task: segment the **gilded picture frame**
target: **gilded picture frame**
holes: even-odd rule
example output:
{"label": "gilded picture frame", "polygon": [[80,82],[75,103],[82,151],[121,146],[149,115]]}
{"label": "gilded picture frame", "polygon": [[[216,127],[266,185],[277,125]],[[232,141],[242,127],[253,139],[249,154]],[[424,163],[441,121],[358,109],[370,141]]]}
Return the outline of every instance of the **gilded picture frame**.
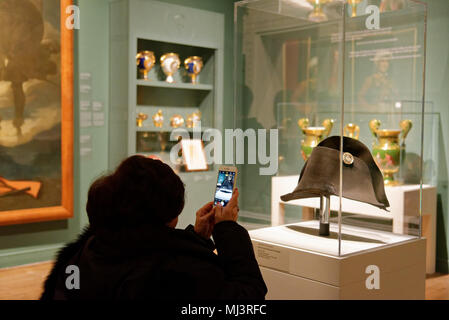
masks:
{"label": "gilded picture frame", "polygon": [[[0,226],[73,218],[73,142],[74,138],[73,97],[73,30],[66,27],[66,20],[69,16],[65,9],[72,4],[72,0],[64,0],[49,2],[38,0],[27,0],[23,1],[5,0],[0,7],[0,18],[3,17],[2,34],[4,41],[0,43],[0,90],[0,116],[0,131],[0,158],[0,180],[0,191]],[[14,60],[30,58],[42,63],[37,69],[19,69],[20,64],[14,65]],[[24,39],[13,36],[20,31],[23,35],[28,28],[32,34],[33,38]],[[36,50],[16,50],[21,46],[29,46]],[[49,172],[53,173],[51,179],[44,176]],[[49,114],[53,116],[52,121],[47,120]],[[45,165],[46,158],[52,160]],[[12,20],[16,17],[20,17],[19,21]],[[48,128],[43,127],[44,122]],[[42,146],[48,146],[47,150]]]}

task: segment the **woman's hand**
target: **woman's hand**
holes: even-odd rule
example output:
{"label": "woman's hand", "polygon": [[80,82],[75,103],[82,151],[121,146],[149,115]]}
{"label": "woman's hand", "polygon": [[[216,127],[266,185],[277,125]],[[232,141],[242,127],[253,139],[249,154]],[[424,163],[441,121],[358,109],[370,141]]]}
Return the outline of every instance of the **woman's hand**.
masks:
{"label": "woman's hand", "polygon": [[214,225],[214,219],[215,211],[213,207],[213,202],[209,202],[201,208],[196,212],[196,220],[194,228],[194,231],[199,235],[206,239],[208,239],[211,237]]}
{"label": "woman's hand", "polygon": [[223,221],[236,221],[238,217],[239,208],[238,205],[238,199],[239,193],[237,188],[233,191],[233,196],[225,207],[220,206],[222,205],[218,205],[214,208],[215,210],[215,224],[220,222]]}

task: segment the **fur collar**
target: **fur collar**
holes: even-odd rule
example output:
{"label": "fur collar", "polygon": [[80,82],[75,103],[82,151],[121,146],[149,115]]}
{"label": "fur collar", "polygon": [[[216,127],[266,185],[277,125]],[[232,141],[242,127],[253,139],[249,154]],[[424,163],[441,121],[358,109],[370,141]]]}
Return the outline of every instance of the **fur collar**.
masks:
{"label": "fur collar", "polygon": [[89,238],[93,235],[92,231],[90,227],[85,227],[81,234],[80,234],[76,240],[68,244],[61,249],[59,251],[56,257],[56,261],[53,267],[44,284],[44,291],[40,299],[43,300],[53,300],[53,296],[56,288],[57,278],[61,270],[66,266],[68,261],[81,249]]}

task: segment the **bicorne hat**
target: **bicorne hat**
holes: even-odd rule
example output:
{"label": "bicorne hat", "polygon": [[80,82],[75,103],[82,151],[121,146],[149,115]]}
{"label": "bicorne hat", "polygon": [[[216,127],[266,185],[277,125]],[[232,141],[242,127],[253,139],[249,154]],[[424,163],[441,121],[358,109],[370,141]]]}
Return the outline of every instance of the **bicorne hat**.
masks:
{"label": "bicorne hat", "polygon": [[343,188],[342,197],[349,199],[359,201],[370,204],[379,208],[384,209],[390,206],[386,196],[384,187],[383,176],[373,158],[369,149],[361,141],[347,137],[343,137],[343,153],[342,160],[340,160],[340,148],[341,136],[333,136],[324,140],[317,145],[306,162],[301,172],[298,183],[293,192],[281,196],[282,201],[288,201],[296,199],[335,195],[340,196],[340,161],[342,161],[343,180],[342,182]]}

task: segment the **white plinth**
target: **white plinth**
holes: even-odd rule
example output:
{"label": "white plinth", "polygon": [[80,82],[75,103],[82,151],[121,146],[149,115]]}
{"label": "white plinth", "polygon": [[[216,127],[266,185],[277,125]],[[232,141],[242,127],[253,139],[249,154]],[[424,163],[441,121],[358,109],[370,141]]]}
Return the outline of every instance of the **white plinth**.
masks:
{"label": "white plinth", "polygon": [[[386,232],[375,232],[371,230],[357,227],[343,227],[342,232],[346,234],[384,242],[383,244],[373,243],[364,241],[342,240],[341,250],[345,254],[339,257],[334,254],[338,251],[338,241],[292,230],[288,227],[297,226],[309,228],[317,228],[319,224],[315,221],[308,221],[300,223],[254,230],[250,231],[255,253],[268,289],[267,299],[425,299],[425,239],[418,239],[408,236],[397,235]],[[366,285],[367,279],[372,275],[366,273],[366,267],[375,265],[379,269],[379,289],[368,289]],[[331,231],[336,232],[336,226],[331,225]]]}
{"label": "white plinth", "polygon": [[[409,218],[414,217],[419,217],[419,209],[420,203],[419,199],[420,185],[402,185],[404,186],[385,187],[385,191],[390,204],[389,212],[367,204],[347,199],[342,199],[342,212],[351,213],[392,220],[393,228],[393,232],[397,234],[403,234],[405,231],[405,226]],[[298,183],[299,175],[289,176],[272,177],[272,184],[271,219],[273,226],[284,225],[284,205],[286,204],[312,208],[319,208],[319,198],[313,198],[294,200],[287,202],[283,202],[280,198],[281,195],[292,192]],[[423,215],[422,226],[422,236],[428,239],[427,244],[426,269],[426,273],[431,274],[435,272],[436,248],[436,188],[429,185],[423,185],[422,210]],[[339,211],[339,197],[331,196],[331,210],[335,211]]]}

